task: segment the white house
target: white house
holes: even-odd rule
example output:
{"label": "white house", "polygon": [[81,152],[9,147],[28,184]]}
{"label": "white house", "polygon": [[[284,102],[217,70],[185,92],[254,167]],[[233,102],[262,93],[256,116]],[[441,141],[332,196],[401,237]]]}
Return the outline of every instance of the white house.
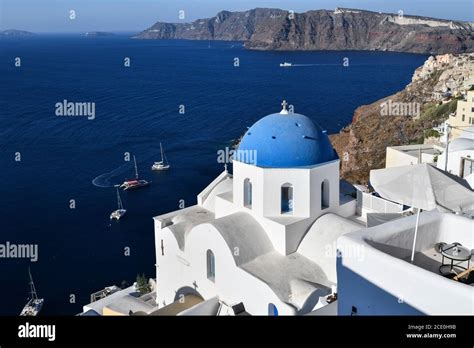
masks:
{"label": "white house", "polygon": [[391,146],[386,148],[386,168],[423,163],[432,163],[441,169],[465,179],[474,187],[474,127],[468,127],[457,138],[450,140],[446,153],[446,147],[430,144]]}
{"label": "white house", "polygon": [[248,314],[265,315],[287,315],[304,314],[329,303],[326,299],[336,288],[336,241],[339,236],[365,227],[355,217],[356,203],[354,198],[340,192],[339,160],[325,132],[304,115],[287,112],[285,102],[280,113],[268,115],[255,123],[245,134],[234,157],[232,175],[225,170],[198,195],[196,205],[155,217],[156,270],[157,276],[156,302],[161,306],[167,306],[191,294],[201,297],[205,301],[219,301],[221,307],[230,308],[238,303]]}
{"label": "white house", "polygon": [[439,146],[428,144],[417,144],[414,145],[390,146],[386,148],[386,168],[394,167],[399,166],[411,165],[421,163],[434,163],[437,159],[444,149]]}
{"label": "white house", "polygon": [[445,149],[442,154],[438,156],[437,167],[467,180],[472,180],[474,172],[474,127],[470,127],[461,132],[460,136],[449,142],[447,153]]}

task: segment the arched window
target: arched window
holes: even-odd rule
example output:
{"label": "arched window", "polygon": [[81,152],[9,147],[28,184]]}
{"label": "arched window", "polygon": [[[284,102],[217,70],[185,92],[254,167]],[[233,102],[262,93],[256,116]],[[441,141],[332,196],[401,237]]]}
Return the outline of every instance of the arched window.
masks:
{"label": "arched window", "polygon": [[321,184],[321,209],[324,209],[329,207],[330,205],[330,197],[329,186],[329,182],[326,178]]}
{"label": "arched window", "polygon": [[293,188],[291,184],[287,183],[281,186],[281,213],[284,214],[291,214],[293,211]]}
{"label": "arched window", "polygon": [[244,180],[244,206],[248,208],[252,208],[252,184],[250,180],[248,178]]}
{"label": "arched window", "polygon": [[269,303],[268,306],[268,315],[271,316],[278,316],[278,310],[276,306],[272,303]]}
{"label": "arched window", "polygon": [[207,278],[212,281],[214,282],[215,280],[215,260],[213,252],[209,249],[206,254],[207,264]]}

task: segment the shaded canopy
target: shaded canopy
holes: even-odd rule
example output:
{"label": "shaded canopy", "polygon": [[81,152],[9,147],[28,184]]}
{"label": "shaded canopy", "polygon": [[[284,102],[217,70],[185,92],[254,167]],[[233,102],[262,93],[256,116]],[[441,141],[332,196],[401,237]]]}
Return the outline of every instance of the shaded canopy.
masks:
{"label": "shaded canopy", "polygon": [[467,211],[474,209],[474,193],[467,182],[459,177],[453,175],[426,163],[421,164],[412,165],[373,170],[370,173],[370,182],[374,189],[384,198],[402,204],[426,210],[438,209],[440,211],[460,212]]}

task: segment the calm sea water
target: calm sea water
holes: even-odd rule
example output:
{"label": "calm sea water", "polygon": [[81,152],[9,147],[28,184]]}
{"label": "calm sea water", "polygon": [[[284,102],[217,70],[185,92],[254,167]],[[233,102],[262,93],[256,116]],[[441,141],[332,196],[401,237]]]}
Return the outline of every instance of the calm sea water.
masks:
{"label": "calm sea water", "polygon": [[[295,111],[308,115],[331,133],[335,133],[350,122],[354,109],[400,90],[409,82],[414,69],[423,63],[427,56],[406,54],[366,52],[260,52],[243,50],[241,43],[221,42],[151,41],[132,40],[124,36],[101,38],[87,38],[76,36],[37,36],[33,38],[0,40],[0,243],[33,243],[39,245],[39,260],[35,264],[23,259],[0,259],[0,315],[17,315],[26,302],[28,291],[28,265],[31,269],[39,295],[46,299],[42,314],[76,314],[88,302],[90,293],[112,284],[132,283],[139,272],[154,277],[154,242],[152,217],[178,208],[179,200],[184,200],[187,207],[195,203],[195,196],[224,168],[217,161],[217,151],[227,146],[257,120],[267,114],[279,111],[283,98],[296,107]],[[132,166],[124,161],[124,152],[136,154],[141,175],[152,182],[151,187],[121,194],[128,215],[119,223],[109,225],[109,214],[117,207],[113,184],[132,176]],[[65,100],[76,102],[96,102],[96,118],[92,121],[82,117],[55,117],[55,103]],[[173,169],[160,173],[151,172],[150,165],[158,159],[160,140]],[[285,69],[278,66],[283,61],[304,65]],[[21,57],[22,68],[14,68],[14,57]],[[123,67],[124,57],[131,58],[131,68]],[[342,67],[343,57],[349,57],[349,67]],[[178,112],[179,105],[185,105],[185,115]],[[15,161],[15,153],[21,153],[21,162]],[[77,203],[75,209],[70,209],[71,198]],[[234,58],[239,58],[240,67],[234,67]],[[130,256],[123,255],[126,247],[130,247]],[[75,294],[75,303],[70,303],[71,294]]]}

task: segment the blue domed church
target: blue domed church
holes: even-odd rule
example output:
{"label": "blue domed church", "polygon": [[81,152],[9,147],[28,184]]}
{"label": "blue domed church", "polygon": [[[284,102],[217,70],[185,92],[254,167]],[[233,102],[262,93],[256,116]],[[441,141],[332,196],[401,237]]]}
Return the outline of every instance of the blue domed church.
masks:
{"label": "blue domed church", "polygon": [[240,143],[239,150],[243,155],[247,152],[254,152],[259,155],[255,159],[255,163],[252,163],[244,156],[242,160],[244,163],[253,164],[260,167],[277,168],[291,168],[312,166],[336,160],[338,158],[325,132],[316,124],[307,117],[303,115],[294,113],[290,114],[284,109],[279,113],[271,114],[257,121],[245,134]]}
{"label": "blue domed church", "polygon": [[327,298],[337,289],[335,240],[341,235],[365,227],[350,217],[356,214],[356,201],[340,195],[339,165],[340,161],[325,131],[307,116],[289,112],[284,101],[282,111],[261,118],[247,130],[234,154],[232,175],[226,169],[197,196],[197,205],[154,217],[157,277],[157,301],[163,308],[174,305],[182,298],[193,298],[195,302],[183,314],[235,315],[243,313],[265,315],[288,315],[305,314],[328,304]]}

